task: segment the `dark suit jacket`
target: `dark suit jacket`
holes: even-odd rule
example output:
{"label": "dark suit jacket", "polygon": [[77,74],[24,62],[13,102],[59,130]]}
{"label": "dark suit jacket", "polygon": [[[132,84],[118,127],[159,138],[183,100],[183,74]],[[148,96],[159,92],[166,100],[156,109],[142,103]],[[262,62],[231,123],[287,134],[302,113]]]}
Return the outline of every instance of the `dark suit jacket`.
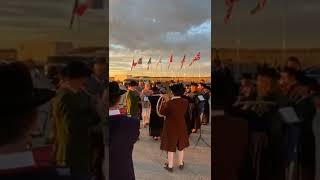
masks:
{"label": "dark suit jacket", "polygon": [[109,166],[109,180],[134,180],[135,178],[133,163],[132,157],[133,147],[139,136],[140,121],[138,119],[132,118],[122,115],[117,115],[109,117],[110,132],[109,137],[109,159],[110,157]]}

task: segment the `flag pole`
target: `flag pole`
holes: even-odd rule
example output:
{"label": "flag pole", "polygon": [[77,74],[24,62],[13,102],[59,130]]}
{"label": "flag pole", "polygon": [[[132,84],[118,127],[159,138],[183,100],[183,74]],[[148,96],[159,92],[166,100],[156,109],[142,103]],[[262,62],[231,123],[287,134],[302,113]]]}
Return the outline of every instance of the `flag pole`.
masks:
{"label": "flag pole", "polygon": [[201,78],[200,66],[200,63],[198,61],[198,65],[199,77],[199,82]]}
{"label": "flag pole", "polygon": [[287,12],[287,0],[282,1],[284,2],[284,10],[282,16],[282,59],[284,63],[286,56],[286,30],[286,28],[287,14],[286,10]]}
{"label": "flag pole", "polygon": [[160,63],[160,80],[162,83],[162,74],[163,76],[162,67],[162,63]]}
{"label": "flag pole", "polygon": [[78,4],[78,0],[75,0],[74,5],[72,12],[72,16],[71,16],[69,28],[72,29],[73,21],[74,23],[75,13],[74,15],[75,9],[76,9]]}

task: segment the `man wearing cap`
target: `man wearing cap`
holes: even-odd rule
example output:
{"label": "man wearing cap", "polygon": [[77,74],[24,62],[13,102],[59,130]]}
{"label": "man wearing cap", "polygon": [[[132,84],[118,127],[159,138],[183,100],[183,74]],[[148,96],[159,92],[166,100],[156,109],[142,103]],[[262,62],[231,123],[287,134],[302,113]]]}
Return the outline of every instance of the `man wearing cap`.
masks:
{"label": "man wearing cap", "polygon": [[125,96],[128,116],[139,119],[139,108],[140,96],[136,89],[137,85],[138,85],[136,81],[132,80],[134,81],[130,81],[128,85],[128,91],[126,92],[126,96]]}
{"label": "man wearing cap", "polygon": [[63,169],[70,169],[72,175],[83,177],[88,177],[92,176],[92,164],[93,148],[91,144],[92,140],[91,134],[93,129],[100,121],[100,119],[96,112],[96,108],[92,106],[91,98],[84,90],[86,79],[89,75],[87,65],[81,62],[75,61],[69,63],[64,70],[65,81],[63,86],[58,90],[53,102],[53,118],[56,125],[55,138],[55,158],[57,166]]}
{"label": "man wearing cap", "polygon": [[108,142],[109,148],[109,180],[134,180],[135,178],[133,163],[132,157],[133,147],[139,136],[140,121],[138,119],[129,117],[121,113],[119,105],[121,95],[127,92],[125,90],[121,90],[116,82],[110,82],[109,85],[109,125],[110,123],[109,132],[110,130]]}
{"label": "man wearing cap", "polygon": [[31,150],[27,148],[27,143],[30,142],[30,134],[36,126],[37,108],[38,107],[47,102],[54,96],[55,92],[45,89],[34,89],[30,73],[26,65],[18,62],[0,62],[0,83],[6,85],[0,88],[1,101],[0,102],[0,118],[2,122],[1,124],[0,137],[0,179],[27,179],[40,180],[44,179],[48,180],[71,179],[80,179],[78,178],[73,178],[69,175],[59,175],[55,168],[50,165],[50,147],[40,150],[35,148]]}

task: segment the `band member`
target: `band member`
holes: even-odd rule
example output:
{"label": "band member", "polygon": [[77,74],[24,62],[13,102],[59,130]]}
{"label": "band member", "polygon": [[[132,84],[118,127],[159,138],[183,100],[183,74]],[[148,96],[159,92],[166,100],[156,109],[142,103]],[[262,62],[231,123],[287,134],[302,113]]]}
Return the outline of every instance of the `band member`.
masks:
{"label": "band member", "polygon": [[201,124],[200,121],[200,115],[199,106],[200,102],[198,98],[199,93],[197,87],[198,89],[198,84],[194,83],[191,83],[191,93],[187,96],[190,98],[189,101],[189,108],[192,113],[191,120],[191,125],[192,133],[196,133],[198,129],[200,129]]}
{"label": "band member", "polygon": [[155,140],[159,140],[161,135],[161,133],[163,126],[163,118],[159,116],[158,116],[156,108],[157,104],[158,101],[160,97],[160,93],[156,87],[154,88],[153,89],[153,95],[148,97],[151,104],[151,111],[150,120],[149,133],[154,139]]}
{"label": "band member", "polygon": [[132,156],[133,148],[135,143],[138,139],[139,135],[139,130],[140,124],[138,119],[126,116],[125,114],[121,114],[119,104],[122,93],[123,94],[127,91],[121,90],[116,82],[109,82],[109,124],[110,126],[109,131],[110,131],[108,140],[109,146],[109,180],[134,180],[135,178]]}
{"label": "band member", "polygon": [[171,100],[167,99],[167,101],[164,106],[160,108],[160,114],[166,116],[164,124],[163,132],[162,132],[160,149],[168,152],[168,162],[166,163],[164,168],[170,172],[174,171],[173,170],[173,156],[174,152],[178,149],[179,162],[179,168],[182,169],[184,168],[184,149],[189,146],[189,140],[188,135],[186,130],[187,126],[185,122],[185,115],[188,110],[188,101],[180,97],[184,94],[184,88],[182,84],[175,84],[170,87],[173,94]]}
{"label": "band member", "polygon": [[210,109],[209,106],[210,92],[204,83],[200,83],[198,86],[198,88],[200,95],[204,98],[203,102],[203,106],[200,111],[202,115],[201,121],[202,125],[207,125],[209,122]]}

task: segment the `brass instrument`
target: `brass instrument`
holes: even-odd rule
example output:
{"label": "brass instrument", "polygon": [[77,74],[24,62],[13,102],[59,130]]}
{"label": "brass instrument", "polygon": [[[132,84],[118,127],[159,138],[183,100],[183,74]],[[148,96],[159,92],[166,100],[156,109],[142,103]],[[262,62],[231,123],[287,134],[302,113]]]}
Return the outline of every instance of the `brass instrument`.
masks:
{"label": "brass instrument", "polygon": [[[156,109],[157,115],[160,117],[164,117],[165,119],[165,116],[161,114],[160,115],[160,110],[167,101],[172,98],[173,95],[172,94],[168,83],[166,83],[165,86],[167,94],[163,95],[160,95],[160,99],[159,97],[156,107]],[[167,98],[164,97],[167,96]]]}

